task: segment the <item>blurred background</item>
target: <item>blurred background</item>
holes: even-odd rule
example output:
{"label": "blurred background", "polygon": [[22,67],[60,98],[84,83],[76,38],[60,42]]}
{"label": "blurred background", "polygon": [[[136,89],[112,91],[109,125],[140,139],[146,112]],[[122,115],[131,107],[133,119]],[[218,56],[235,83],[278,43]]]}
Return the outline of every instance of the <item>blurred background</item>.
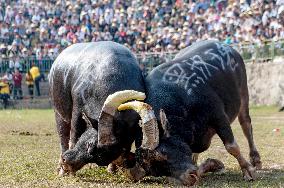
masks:
{"label": "blurred background", "polygon": [[[48,98],[48,85],[45,81],[52,63],[60,52],[71,44],[83,42],[111,40],[123,44],[129,48],[136,54],[141,68],[145,75],[154,67],[160,64],[171,60],[179,50],[184,48],[197,41],[209,39],[221,41],[234,47],[241,53],[246,63],[283,62],[284,50],[284,0],[156,0],[128,0],[124,1],[118,0],[57,0],[0,0],[0,87],[3,100],[15,100],[41,98]],[[271,103],[280,103],[278,99]]]}

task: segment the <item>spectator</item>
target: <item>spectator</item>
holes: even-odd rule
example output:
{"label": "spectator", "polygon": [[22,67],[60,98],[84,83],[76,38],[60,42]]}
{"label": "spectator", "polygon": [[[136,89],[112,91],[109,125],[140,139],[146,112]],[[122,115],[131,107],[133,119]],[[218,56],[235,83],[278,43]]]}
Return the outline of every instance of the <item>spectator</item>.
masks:
{"label": "spectator", "polygon": [[4,108],[6,109],[8,105],[8,101],[10,97],[10,92],[9,85],[6,79],[7,78],[1,78],[0,81],[0,99],[3,100]]}
{"label": "spectator", "polygon": [[30,96],[30,99],[33,99],[34,83],[34,81],[32,75],[30,71],[27,71],[26,76],[26,80],[25,78],[26,82],[26,83],[28,87],[28,92]]}
{"label": "spectator", "polygon": [[39,68],[34,64],[32,64],[32,67],[29,71],[32,76],[36,89],[37,93],[37,96],[40,96],[40,88],[39,84],[41,79],[41,76]]}
{"label": "spectator", "polygon": [[9,86],[9,91],[13,91],[13,76],[11,70],[8,70],[3,77],[3,80],[5,80],[5,83],[6,81]]}
{"label": "spectator", "polygon": [[13,73],[14,89],[14,94],[13,98],[16,99],[22,99],[22,76],[18,69],[16,69],[14,75]]}

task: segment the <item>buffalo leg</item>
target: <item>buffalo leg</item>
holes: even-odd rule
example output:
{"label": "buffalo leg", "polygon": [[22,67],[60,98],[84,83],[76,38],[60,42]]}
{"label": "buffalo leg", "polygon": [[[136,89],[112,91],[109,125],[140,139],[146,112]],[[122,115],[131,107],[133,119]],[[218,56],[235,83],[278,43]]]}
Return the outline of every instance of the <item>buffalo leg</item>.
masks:
{"label": "buffalo leg", "polygon": [[262,165],[259,154],[254,143],[253,136],[253,131],[251,123],[251,119],[249,114],[248,101],[247,97],[243,97],[241,104],[241,106],[240,111],[238,116],[239,122],[242,128],[243,132],[245,136],[248,141],[250,151],[249,156],[250,154],[250,161],[252,165],[256,167],[256,169],[261,169]]}
{"label": "buffalo leg", "polygon": [[70,130],[71,128],[70,123],[63,120],[60,115],[56,112],[55,114],[55,118],[57,127],[57,131],[59,136],[60,142],[61,154],[60,152],[59,162],[57,170],[59,172],[61,168],[62,160],[61,155],[69,148],[68,144],[70,136]]}
{"label": "buffalo leg", "polygon": [[236,158],[242,170],[244,179],[250,181],[255,179],[255,169],[250,163],[246,161],[242,154],[241,155],[240,149],[237,143],[234,138],[233,133],[231,129],[230,124],[225,115],[221,120],[221,121],[218,122],[223,124],[219,124],[217,128],[216,126],[216,131],[218,135],[221,139],[227,151]]}
{"label": "buffalo leg", "polygon": [[72,113],[71,126],[70,136],[69,149],[72,149],[75,145],[77,142],[79,138],[84,132],[86,129],[86,124],[82,117],[81,113],[76,110],[75,109]]}

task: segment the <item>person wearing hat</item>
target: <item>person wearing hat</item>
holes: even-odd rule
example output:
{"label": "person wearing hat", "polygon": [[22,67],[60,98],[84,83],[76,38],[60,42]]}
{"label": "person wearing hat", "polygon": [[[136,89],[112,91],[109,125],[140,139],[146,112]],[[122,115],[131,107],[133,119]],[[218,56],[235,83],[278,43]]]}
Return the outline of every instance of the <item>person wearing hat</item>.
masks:
{"label": "person wearing hat", "polygon": [[153,51],[157,52],[161,52],[162,49],[160,45],[158,43],[155,47],[155,50]]}
{"label": "person wearing hat", "polygon": [[6,78],[0,78],[0,99],[3,100],[4,108],[5,109],[6,109],[8,105],[8,101],[10,97],[10,88],[8,82]]}
{"label": "person wearing hat", "polygon": [[[171,33],[169,32],[170,30],[167,26],[165,29],[164,27],[164,33],[162,37],[162,45],[165,46],[166,46],[171,43]],[[171,29],[171,32],[175,31],[172,29]]]}

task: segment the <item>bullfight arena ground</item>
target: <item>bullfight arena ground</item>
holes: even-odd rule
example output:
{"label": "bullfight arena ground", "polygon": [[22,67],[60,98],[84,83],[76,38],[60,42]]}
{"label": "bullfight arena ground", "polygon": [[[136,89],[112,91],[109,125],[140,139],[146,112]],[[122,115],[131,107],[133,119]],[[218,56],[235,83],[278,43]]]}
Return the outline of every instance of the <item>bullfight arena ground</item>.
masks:
{"label": "bullfight arena ground", "polygon": [[[86,167],[78,172],[76,177],[58,177],[55,173],[59,152],[59,142],[55,127],[53,110],[8,110],[4,111],[0,111],[0,187],[157,187],[172,186],[166,183],[166,178],[146,178],[139,182],[133,183],[124,177],[122,173],[112,175],[107,173],[105,167]],[[251,110],[255,141],[261,155],[263,164],[263,169],[259,171],[257,180],[253,182],[246,182],[242,180],[242,176],[237,161],[227,153],[219,138],[215,136],[209,150],[200,156],[198,164],[209,157],[219,159],[224,162],[226,169],[224,173],[208,174],[202,178],[198,185],[201,187],[284,187],[284,112],[280,113],[276,107],[253,107]],[[235,135],[243,153],[248,159],[248,147],[247,142],[238,123],[236,121],[232,126]]]}

